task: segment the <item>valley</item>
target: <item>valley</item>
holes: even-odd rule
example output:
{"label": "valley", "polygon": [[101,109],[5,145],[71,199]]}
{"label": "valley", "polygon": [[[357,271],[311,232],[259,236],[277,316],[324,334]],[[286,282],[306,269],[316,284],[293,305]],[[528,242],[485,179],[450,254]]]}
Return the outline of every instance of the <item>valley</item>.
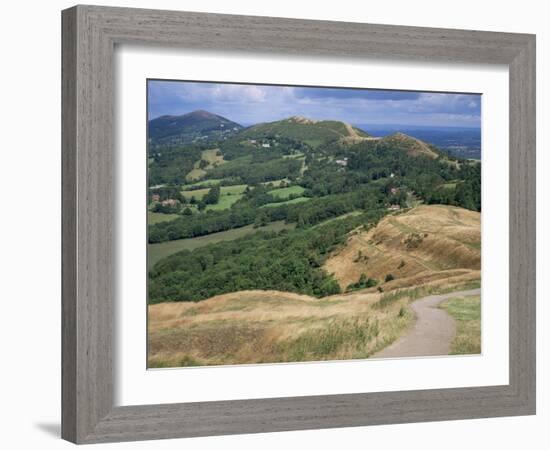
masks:
{"label": "valley", "polygon": [[296,117],[244,127],[224,117],[201,110],[179,116],[165,116],[149,121],[148,253],[149,367],[160,367],[369,358],[413,328],[416,318],[410,304],[422,296],[479,287],[481,274],[481,163],[451,156],[433,145],[400,132],[380,137],[344,122]]}

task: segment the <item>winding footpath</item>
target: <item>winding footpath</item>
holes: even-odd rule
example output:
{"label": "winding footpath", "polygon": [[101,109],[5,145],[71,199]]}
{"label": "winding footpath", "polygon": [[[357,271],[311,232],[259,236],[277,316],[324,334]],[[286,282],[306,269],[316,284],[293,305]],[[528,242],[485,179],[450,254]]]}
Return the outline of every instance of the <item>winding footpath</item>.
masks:
{"label": "winding footpath", "polygon": [[456,325],[454,320],[445,310],[438,308],[442,301],[452,298],[480,295],[481,289],[460,291],[439,295],[431,295],[415,301],[410,306],[416,316],[416,321],[412,329],[406,334],[384,349],[370,357],[372,358],[387,358],[449,355],[452,341],[456,333]]}

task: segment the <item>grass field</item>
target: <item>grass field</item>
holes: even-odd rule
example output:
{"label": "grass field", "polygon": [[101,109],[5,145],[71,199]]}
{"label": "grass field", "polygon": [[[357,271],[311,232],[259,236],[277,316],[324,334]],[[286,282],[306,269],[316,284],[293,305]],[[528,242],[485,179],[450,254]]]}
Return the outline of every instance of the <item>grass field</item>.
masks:
{"label": "grass field", "polygon": [[182,216],[180,216],[176,214],[166,214],[149,211],[147,212],[148,216],[147,221],[148,221],[148,225],[152,225],[154,224],[173,220]]}
{"label": "grass field", "polygon": [[[217,165],[224,163],[223,155],[218,155],[219,149],[210,149],[202,151],[201,159],[195,163],[194,167],[186,176],[186,180],[189,181],[199,180],[201,178],[205,175],[207,171],[211,169]],[[201,161],[205,161],[209,164],[206,167],[200,168]]]}
{"label": "grass field", "polygon": [[292,204],[305,202],[311,200],[311,198],[307,197],[299,197],[291,200],[285,201],[283,202],[269,203],[261,206],[261,208],[268,207],[276,207],[281,206],[287,204]]}
{"label": "grass field", "polygon": [[303,153],[299,152],[289,155],[283,155],[283,158],[288,159],[305,159],[305,155]]}
{"label": "grass field", "polygon": [[[220,200],[221,202],[221,197],[229,195],[238,195],[242,194],[245,190],[247,186],[246,184],[239,184],[241,185],[225,186],[220,187]],[[189,200],[193,197],[198,201],[199,201],[209,192],[210,188],[208,186],[207,188],[191,190],[185,190],[181,192],[184,197]]]}
{"label": "grass field", "polygon": [[208,205],[205,210],[221,210],[228,209],[235,203],[243,197],[243,194],[222,194],[219,199],[218,204]]}
{"label": "grass field", "polygon": [[223,179],[208,179],[189,184],[184,185],[187,189],[192,188],[203,187],[205,188],[220,184],[222,180]]}
{"label": "grass field", "polygon": [[457,324],[457,333],[455,338],[452,343],[451,354],[481,354],[481,305],[480,296],[472,296],[474,297],[457,298],[451,299],[443,303],[440,307],[446,310],[455,320]]}
{"label": "grass field", "polygon": [[295,185],[296,186],[292,186],[283,188],[276,189],[269,191],[269,194],[278,199],[286,199],[290,197],[288,196],[295,195],[301,195],[305,190],[303,187]]}
{"label": "grass field", "polygon": [[188,239],[173,240],[156,244],[148,244],[147,251],[147,264],[148,270],[152,268],[154,264],[163,258],[182,250],[191,250],[213,243],[224,241],[230,241],[260,231],[280,231],[284,229],[290,229],[295,226],[292,224],[286,224],[282,221],[279,221],[271,223],[264,227],[259,228],[255,228],[251,225],[246,226],[204,236]]}
{"label": "grass field", "polygon": [[354,217],[363,214],[363,211],[352,211],[352,212],[344,214],[340,216],[334,217],[321,222],[311,227],[313,228],[313,229],[335,221],[341,220],[350,217]]}
{"label": "grass field", "polygon": [[174,367],[181,366],[302,361],[366,358],[395,340],[408,326],[412,320],[412,313],[403,310],[407,301],[406,297],[383,310],[372,308],[381,294],[368,294],[347,296],[341,295],[320,300],[303,295],[273,291],[245,291],[222,295],[198,303],[184,302],[161,303],[149,306],[148,337],[149,348],[148,367]]}
{"label": "grass field", "polygon": [[279,187],[284,181],[284,183],[288,183],[290,181],[286,178],[282,178],[284,179],[280,179],[261,183],[263,185],[271,185],[274,187]]}

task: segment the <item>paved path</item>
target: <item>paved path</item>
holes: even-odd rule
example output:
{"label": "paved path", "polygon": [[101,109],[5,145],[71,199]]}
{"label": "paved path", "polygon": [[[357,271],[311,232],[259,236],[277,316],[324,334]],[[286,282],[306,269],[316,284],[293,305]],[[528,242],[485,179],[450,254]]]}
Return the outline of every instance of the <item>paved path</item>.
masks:
{"label": "paved path", "polygon": [[467,296],[480,295],[481,289],[465,290],[439,295],[433,295],[414,301],[410,306],[416,316],[416,322],[411,330],[392,344],[370,358],[386,358],[449,355],[451,343],[456,333],[456,325],[454,320],[445,310],[438,308],[439,304],[446,299]]}

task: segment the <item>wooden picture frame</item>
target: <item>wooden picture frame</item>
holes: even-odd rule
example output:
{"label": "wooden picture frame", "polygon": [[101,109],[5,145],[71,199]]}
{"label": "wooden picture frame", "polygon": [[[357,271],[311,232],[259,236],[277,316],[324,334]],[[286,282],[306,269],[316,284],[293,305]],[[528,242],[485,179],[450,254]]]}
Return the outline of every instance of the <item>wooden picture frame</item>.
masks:
{"label": "wooden picture frame", "polygon": [[[89,6],[76,6],[62,12],[62,165],[63,225],[62,266],[62,438],[77,443],[89,443],[325,428],[535,414],[535,39],[534,35],[318,21]],[[510,105],[510,177],[509,384],[497,386],[336,395],[115,407],[113,400],[113,342],[114,266],[112,249],[114,239],[113,212],[114,171],[113,56],[116,44],[145,44],[183,48],[318,56],[330,58],[384,58],[422,61],[503,64],[509,67]]]}

